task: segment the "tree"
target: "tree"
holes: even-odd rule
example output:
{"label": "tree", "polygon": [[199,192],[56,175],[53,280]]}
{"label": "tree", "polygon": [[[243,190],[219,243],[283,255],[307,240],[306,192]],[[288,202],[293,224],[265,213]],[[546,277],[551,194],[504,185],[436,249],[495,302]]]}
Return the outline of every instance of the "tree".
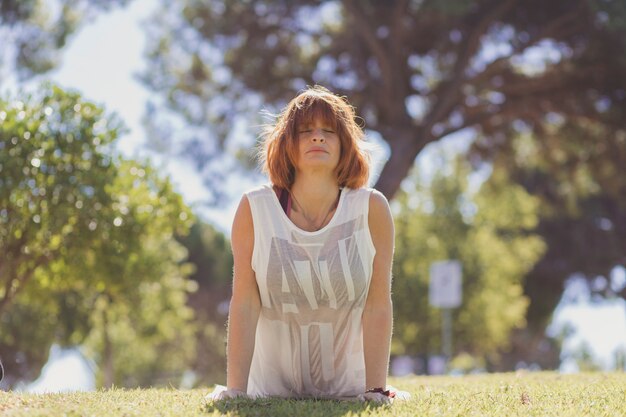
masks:
{"label": "tree", "polygon": [[[232,133],[241,115],[257,120],[249,111],[257,113],[259,102],[276,111],[303,86],[320,83],[347,97],[354,103],[369,129],[379,132],[390,148],[390,157],[375,186],[390,199],[413,165],[416,156],[427,144],[469,127],[498,142],[504,131],[515,123],[539,123],[550,110],[566,118],[581,115],[597,120],[593,94],[619,94],[626,66],[623,19],[626,7],[615,2],[594,0],[524,1],[361,1],[259,1],[251,3],[222,0],[201,2],[182,0],[165,3],[150,28],[149,66],[144,75],[146,84],[163,95],[165,107],[182,115],[189,126],[185,143],[194,160],[212,176],[215,170],[205,169],[225,151],[232,153],[241,132]],[[546,58],[538,62],[536,54],[545,54]]]}
{"label": "tree", "polygon": [[398,354],[424,355],[441,352],[441,316],[439,310],[429,305],[429,269],[432,262],[445,259],[461,260],[463,273],[463,305],[453,311],[455,354],[465,352],[484,359],[492,365],[499,363],[499,353],[509,347],[509,339],[512,329],[524,327],[528,299],[523,293],[524,277],[545,250],[542,240],[532,232],[538,220],[537,212],[538,200],[529,195],[522,187],[512,184],[505,175],[493,175],[474,193],[469,192],[467,180],[470,168],[458,158],[452,170],[438,172],[429,183],[415,174],[409,178],[414,185],[402,190],[393,205],[396,225],[397,242],[393,274],[393,293],[395,316],[393,353]]}
{"label": "tree", "polygon": [[[561,295],[568,275],[582,268],[590,280],[618,265],[626,265],[620,250],[625,240],[623,197],[623,142],[626,102],[626,3],[614,0],[559,0],[550,2],[509,0],[337,1],[272,1],[242,2],[219,0],[200,2],[181,0],[164,3],[164,9],[149,28],[150,42],[145,83],[163,96],[163,101],[150,107],[151,120],[161,120],[154,131],[164,132],[161,143],[173,143],[177,137],[199,168],[210,177],[228,156],[250,157],[250,150],[236,151],[242,135],[242,119],[250,120],[249,126],[259,125],[258,109],[263,102],[274,113],[305,86],[320,83],[349,98],[365,121],[365,126],[387,142],[391,154],[375,185],[389,198],[393,197],[424,146],[464,130],[475,137],[475,146],[469,156],[476,165],[494,163],[494,170],[515,170],[508,177],[542,199],[540,232],[549,248],[526,282],[524,291],[531,299],[528,321],[533,327],[516,345],[527,353],[540,351],[545,327]],[[527,166],[524,154],[514,153],[513,137],[530,132],[545,164],[539,169]],[[572,192],[582,181],[592,185],[594,192]],[[209,184],[215,190],[226,182],[223,175]],[[183,122],[169,122],[172,112],[182,116]],[[563,193],[555,206],[554,190]],[[590,251],[587,236],[593,236],[594,247]],[[555,134],[554,121],[564,125]],[[564,213],[576,206],[576,216]],[[576,145],[568,146],[573,133]]]}
{"label": "tree", "polygon": [[[525,292],[531,300],[528,312],[529,328],[516,332],[512,360],[523,358],[528,362],[539,362],[546,357],[541,347],[545,345],[544,330],[561,297],[566,280],[574,274],[587,278],[591,290],[602,299],[616,297],[626,298],[626,286],[619,289],[610,285],[611,271],[617,266],[626,266],[626,259],[622,248],[626,247],[626,204],[623,197],[626,193],[626,177],[623,173],[626,159],[626,129],[618,125],[626,116],[626,106],[616,105],[601,111],[602,124],[582,116],[568,121],[553,114],[546,116],[546,122],[538,126],[520,126],[517,131],[509,132],[511,140],[497,145],[477,140],[471,153],[473,158],[492,160],[494,171],[507,171],[514,181],[539,198],[541,219],[536,230],[548,245],[548,251],[530,272],[525,285]],[[534,133],[541,130],[541,139]]]}
{"label": "tree", "polygon": [[226,361],[226,353],[225,349],[227,309],[231,296],[232,284],[233,259],[228,239],[220,232],[213,227],[198,220],[192,227],[189,234],[178,239],[188,251],[187,261],[195,267],[195,271],[189,277],[198,284],[198,290],[189,296],[189,304],[194,310],[197,321],[197,344],[199,348],[191,367],[196,374],[198,384],[210,385],[220,381],[225,381]]}
{"label": "tree", "polygon": [[0,313],[4,312],[13,299],[33,277],[38,269],[50,265],[53,261],[90,246],[94,242],[104,238],[113,228],[112,212],[105,210],[115,203],[106,188],[118,174],[108,150],[123,128],[115,117],[107,118],[101,109],[83,99],[77,93],[67,93],[51,85],[34,96],[0,102],[0,171],[3,175],[0,179],[0,247],[4,255],[0,268]]}
{"label": "tree", "polygon": [[232,254],[230,250],[230,243],[225,235],[209,224],[198,220],[192,226],[188,234],[178,238],[181,244],[185,246],[188,252],[187,261],[195,265],[195,270],[190,277],[197,282],[202,287],[215,290],[225,287],[230,287],[231,283],[233,263]]}
{"label": "tree", "polygon": [[86,342],[103,373],[102,384],[139,385],[151,383],[165,372],[181,372],[191,360],[195,348],[192,310],[186,306],[187,294],[194,289],[185,278],[191,271],[182,262],[187,252],[174,239],[174,234],[185,235],[193,216],[167,179],[161,179],[149,165],[116,157],[110,147],[122,128],[116,118],[74,93],[65,92],[57,87],[47,86],[29,97],[0,102],[0,171],[0,221],[0,248],[5,255],[0,265],[2,284],[0,291],[0,352],[6,365],[9,385],[19,378],[32,380],[45,361],[51,344],[76,345]]}
{"label": "tree", "polygon": [[49,71],[58,65],[60,58],[59,52],[67,43],[70,37],[75,34],[83,23],[94,18],[97,14],[115,7],[126,5],[130,0],[64,0],[60,1],[58,13],[54,16],[54,8],[48,3],[35,0],[3,0],[0,4],[0,32],[3,38],[3,49],[0,53],[0,62],[7,67],[2,69],[14,70],[19,79],[24,79]]}
{"label": "tree", "polygon": [[192,220],[191,212],[182,201],[182,197],[174,192],[168,180],[161,179],[151,167],[130,161],[120,163],[121,173],[108,191],[117,198],[113,207],[118,213],[115,233],[111,233],[107,239],[98,242],[85,257],[89,260],[77,268],[80,275],[90,274],[96,283],[90,296],[86,298],[93,307],[89,316],[90,330],[84,344],[99,365],[99,380],[105,388],[114,385],[132,387],[177,382],[195,356],[195,327],[193,310],[187,305],[188,295],[198,287],[186,278],[191,271],[190,265],[183,263],[187,252],[174,238],[175,234],[185,235]]}

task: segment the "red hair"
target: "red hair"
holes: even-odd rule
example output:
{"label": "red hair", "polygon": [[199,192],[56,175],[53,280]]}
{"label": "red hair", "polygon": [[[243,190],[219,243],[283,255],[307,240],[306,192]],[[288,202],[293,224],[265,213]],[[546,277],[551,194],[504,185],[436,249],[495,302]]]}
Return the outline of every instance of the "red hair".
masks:
{"label": "red hair", "polygon": [[275,124],[267,127],[263,135],[263,147],[260,153],[263,171],[267,173],[272,184],[280,188],[290,189],[295,180],[295,164],[298,153],[298,127],[303,124],[307,124],[318,119],[334,127],[340,141],[341,152],[338,165],[334,169],[339,187],[359,188],[365,185],[368,181],[370,160],[369,156],[363,148],[364,134],[362,129],[357,123],[354,108],[350,105],[345,97],[339,97],[320,85],[308,88],[293,99],[283,110],[277,118]]}

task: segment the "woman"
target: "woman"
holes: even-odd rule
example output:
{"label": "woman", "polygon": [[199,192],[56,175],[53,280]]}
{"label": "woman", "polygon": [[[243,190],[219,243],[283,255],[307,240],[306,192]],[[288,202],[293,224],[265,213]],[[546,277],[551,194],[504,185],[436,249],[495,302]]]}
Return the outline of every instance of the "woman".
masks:
{"label": "woman", "polygon": [[235,216],[232,231],[232,246],[234,258],[233,294],[230,306],[227,357],[227,387],[210,395],[214,400],[242,396],[272,396],[292,398],[347,398],[388,402],[395,395],[386,388],[392,321],[392,305],[390,293],[394,233],[393,222],[387,201],[380,192],[364,188],[369,174],[369,158],[363,150],[363,131],[356,123],[354,110],[346,101],[322,87],[317,86],[306,90],[291,101],[265,135],[262,156],[263,166],[272,184],[250,191],[243,196]]}

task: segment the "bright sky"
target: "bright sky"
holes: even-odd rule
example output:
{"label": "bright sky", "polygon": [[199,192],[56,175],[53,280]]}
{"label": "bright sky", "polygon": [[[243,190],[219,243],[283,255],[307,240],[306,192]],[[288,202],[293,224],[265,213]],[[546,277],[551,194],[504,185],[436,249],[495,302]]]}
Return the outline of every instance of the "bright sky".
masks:
{"label": "bright sky", "polygon": [[[132,132],[120,139],[119,148],[127,157],[142,156],[142,144],[145,140],[141,120],[149,94],[134,77],[144,65],[142,56],[145,44],[144,33],[139,25],[148,17],[158,4],[158,0],[135,0],[126,8],[102,15],[73,38],[64,53],[62,65],[51,74],[51,78],[64,87],[78,89],[87,98],[105,106],[108,111],[116,111],[125,121]],[[619,348],[626,350],[626,303],[622,299],[596,304],[583,296],[560,305],[551,328],[555,332],[567,322],[577,330],[565,343],[565,349],[574,349],[582,343],[587,343],[592,351],[610,368],[615,350]],[[81,387],[85,389],[93,388],[92,382],[83,379],[86,373],[85,362],[76,358],[76,351],[72,354],[56,349],[50,357],[55,359],[44,370],[40,379],[29,389],[40,391],[53,391]],[[187,164],[168,160],[166,169],[189,205],[202,200],[205,192],[195,172]],[[235,207],[231,206],[221,210],[203,210],[203,214],[224,231],[229,230]],[[623,270],[617,272],[617,279],[626,282]],[[572,370],[570,362],[566,370]]]}

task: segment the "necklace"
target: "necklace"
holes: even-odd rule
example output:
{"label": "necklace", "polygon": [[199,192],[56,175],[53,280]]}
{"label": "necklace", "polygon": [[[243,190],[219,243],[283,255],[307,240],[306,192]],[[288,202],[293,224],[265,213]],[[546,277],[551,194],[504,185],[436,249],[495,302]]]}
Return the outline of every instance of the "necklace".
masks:
{"label": "necklace", "polygon": [[302,205],[295,196],[295,193],[291,192],[289,193],[297,205],[298,206],[298,210],[301,214],[303,218],[307,221],[309,227],[307,230],[313,226],[311,231],[317,231],[321,229],[325,224],[328,218],[333,211],[338,205],[339,200],[341,192],[341,188],[335,200],[331,205],[322,221],[318,225],[306,215],[304,209]]}

